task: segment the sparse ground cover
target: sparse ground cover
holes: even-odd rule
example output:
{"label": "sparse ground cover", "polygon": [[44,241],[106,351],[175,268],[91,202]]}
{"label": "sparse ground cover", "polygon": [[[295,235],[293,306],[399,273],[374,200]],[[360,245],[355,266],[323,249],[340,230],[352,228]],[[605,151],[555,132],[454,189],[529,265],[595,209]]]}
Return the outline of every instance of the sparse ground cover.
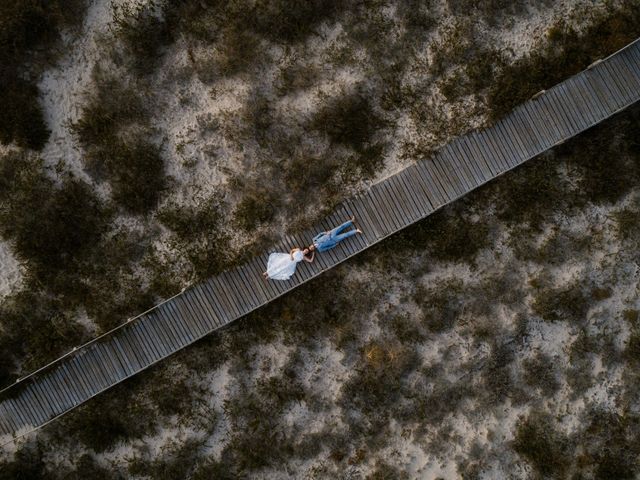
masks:
{"label": "sparse ground cover", "polygon": [[[367,478],[568,476],[580,471],[587,478],[624,478],[635,472],[637,435],[636,359],[639,348],[637,295],[638,174],[638,109],[624,114],[440,212],[299,291],[94,400],[21,444],[15,456],[7,451],[0,478],[22,471],[36,478],[197,478],[362,476]],[[187,2],[118,4],[105,43],[75,114],[68,112],[67,138],[79,152],[55,162],[48,143],[40,157],[15,138],[0,162],[1,234],[24,269],[19,287],[1,300],[0,377],[2,385],[194,281],[214,273],[270,241],[283,223],[297,229],[351,192],[432,150],[454,135],[495,118],[519,102],[639,36],[635,2],[558,4],[517,2],[497,13],[500,1],[478,7],[462,2],[429,5],[409,2],[361,4],[308,2],[269,2],[269,8],[242,9],[242,3]],[[539,14],[545,19],[537,41],[521,51],[500,50],[497,39]],[[547,12],[574,12],[561,23]]]}

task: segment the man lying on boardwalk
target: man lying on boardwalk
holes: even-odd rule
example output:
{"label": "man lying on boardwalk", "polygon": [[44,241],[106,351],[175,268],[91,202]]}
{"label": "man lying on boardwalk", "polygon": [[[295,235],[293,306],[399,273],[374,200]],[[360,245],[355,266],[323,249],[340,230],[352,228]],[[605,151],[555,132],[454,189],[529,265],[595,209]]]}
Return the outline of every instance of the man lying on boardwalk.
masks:
{"label": "man lying on boardwalk", "polygon": [[[307,248],[312,252],[316,250],[322,252],[329,250],[335,247],[339,242],[356,234],[362,233],[360,229],[356,228],[354,224],[356,218],[352,217],[351,219],[339,226],[329,231],[322,232],[313,238],[313,244]],[[349,228],[352,230],[344,231]]]}

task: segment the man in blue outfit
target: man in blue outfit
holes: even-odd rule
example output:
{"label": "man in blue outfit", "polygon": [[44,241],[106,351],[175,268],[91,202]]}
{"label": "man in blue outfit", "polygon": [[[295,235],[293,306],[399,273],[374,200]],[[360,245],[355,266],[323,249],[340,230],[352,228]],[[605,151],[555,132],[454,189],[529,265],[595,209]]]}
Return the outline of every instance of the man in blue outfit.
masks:
{"label": "man in blue outfit", "polygon": [[[329,231],[323,232],[317,235],[313,239],[313,244],[308,248],[312,252],[316,250],[322,252],[329,250],[335,247],[339,242],[356,234],[362,233],[360,229],[356,228],[354,224],[355,219],[353,216],[350,220],[335,228]],[[344,231],[349,228],[352,230]]]}

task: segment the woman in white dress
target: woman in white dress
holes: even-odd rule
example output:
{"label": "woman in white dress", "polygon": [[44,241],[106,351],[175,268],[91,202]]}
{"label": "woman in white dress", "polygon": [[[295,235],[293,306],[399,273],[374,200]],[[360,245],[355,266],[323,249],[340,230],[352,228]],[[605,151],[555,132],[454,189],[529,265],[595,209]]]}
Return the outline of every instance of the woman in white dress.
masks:
{"label": "woman in white dress", "polygon": [[281,280],[288,280],[295,272],[298,263],[303,260],[308,262],[312,262],[315,254],[307,249],[294,248],[288,253],[271,253],[268,259],[267,270],[263,273],[264,279]]}

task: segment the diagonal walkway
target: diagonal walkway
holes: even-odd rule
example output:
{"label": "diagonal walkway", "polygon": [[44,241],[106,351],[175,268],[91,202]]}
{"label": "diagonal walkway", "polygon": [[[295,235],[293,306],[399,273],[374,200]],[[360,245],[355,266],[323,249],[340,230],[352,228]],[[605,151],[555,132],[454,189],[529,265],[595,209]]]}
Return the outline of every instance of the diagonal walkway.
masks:
{"label": "diagonal walkway", "polygon": [[640,99],[640,39],[623,49],[521,105],[492,127],[457,138],[430,158],[414,164],[343,203],[314,229],[286,238],[270,251],[287,251],[292,246],[309,244],[317,230],[328,230],[354,214],[365,233],[342,243],[335,249],[317,256],[314,264],[301,263],[295,277],[289,282],[265,282],[261,275],[267,260],[268,252],[235,269],[222,273],[167,300],[132,320],[71,352],[0,392],[0,445],[41,427],[105,390],[143,370],[210,333],[264,305],[394,233],[429,215],[441,207],[558,144],[597,124]]}

